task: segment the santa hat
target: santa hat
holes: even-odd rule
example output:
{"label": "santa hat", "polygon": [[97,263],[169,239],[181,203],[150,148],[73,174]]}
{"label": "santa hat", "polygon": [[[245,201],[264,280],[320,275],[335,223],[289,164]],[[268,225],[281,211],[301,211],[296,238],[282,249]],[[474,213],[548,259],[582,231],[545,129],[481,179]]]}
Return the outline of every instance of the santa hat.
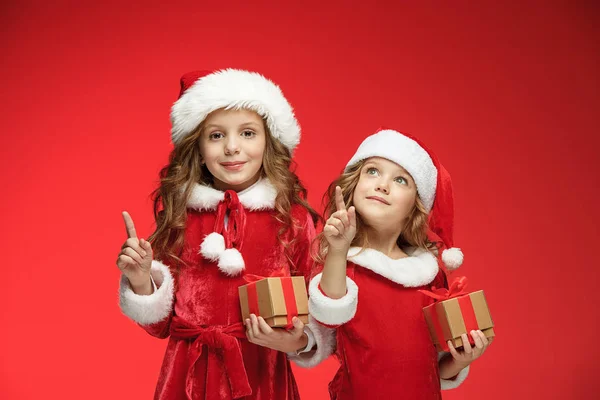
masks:
{"label": "santa hat", "polygon": [[383,129],[366,138],[346,166],[346,170],[360,161],[372,157],[381,157],[394,162],[403,167],[412,177],[417,187],[418,195],[429,214],[429,226],[431,233],[443,243],[442,261],[447,268],[451,270],[458,268],[463,262],[463,254],[460,248],[453,247],[453,230],[454,210],[451,178],[448,172],[441,164],[433,152],[417,139],[411,136],[390,129]]}
{"label": "santa hat", "polygon": [[204,71],[193,71],[181,77],[181,88],[179,99],[173,104],[171,112],[172,132],[172,140],[175,145],[181,142],[187,135],[191,134],[210,113],[218,109],[246,109],[254,111],[266,120],[267,125],[273,138],[277,139],[292,152],[299,142],[300,138],[300,129],[292,108],[277,85],[258,73],[234,69],[227,69],[214,72]]}

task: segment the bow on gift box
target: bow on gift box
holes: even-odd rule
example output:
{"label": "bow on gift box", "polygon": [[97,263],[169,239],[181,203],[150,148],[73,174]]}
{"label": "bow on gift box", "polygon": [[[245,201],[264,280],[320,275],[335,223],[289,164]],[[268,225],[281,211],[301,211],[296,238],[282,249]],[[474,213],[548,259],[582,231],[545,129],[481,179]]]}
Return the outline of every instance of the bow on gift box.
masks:
{"label": "bow on gift box", "polygon": [[454,298],[468,294],[465,290],[468,282],[467,278],[463,276],[464,277],[457,277],[452,283],[448,289],[444,288],[437,288],[434,286],[432,286],[431,291],[425,290],[420,290],[418,291],[428,296],[433,298],[438,301],[444,301],[449,299]]}
{"label": "bow on gift box", "polygon": [[[434,299],[438,303],[452,299],[457,299],[460,308],[463,321],[467,332],[479,329],[478,323],[472,302],[468,292],[464,291],[468,282],[467,277],[457,277],[452,283],[448,289],[444,288],[437,288],[432,286],[431,291],[427,290],[420,290],[418,291]],[[443,350],[448,351],[449,349],[439,318],[435,311],[435,305],[434,308],[426,307],[431,314],[436,338]],[[474,346],[474,340],[471,335],[467,334],[470,343]]]}

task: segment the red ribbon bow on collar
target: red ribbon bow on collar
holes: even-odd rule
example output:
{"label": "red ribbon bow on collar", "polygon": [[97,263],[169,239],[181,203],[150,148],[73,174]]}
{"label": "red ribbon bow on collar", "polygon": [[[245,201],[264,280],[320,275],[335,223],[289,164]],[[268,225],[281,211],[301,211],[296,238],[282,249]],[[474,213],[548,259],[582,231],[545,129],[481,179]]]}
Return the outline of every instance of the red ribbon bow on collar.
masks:
{"label": "red ribbon bow on collar", "polygon": [[[240,201],[236,192],[232,190],[227,190],[224,194],[224,199],[219,204],[217,208],[217,213],[215,231],[223,235],[225,242],[225,248],[231,248],[235,244],[237,249],[241,249],[243,242],[243,234],[245,230],[246,220],[246,215],[243,206]],[[227,229],[225,229],[225,216],[228,215]]]}

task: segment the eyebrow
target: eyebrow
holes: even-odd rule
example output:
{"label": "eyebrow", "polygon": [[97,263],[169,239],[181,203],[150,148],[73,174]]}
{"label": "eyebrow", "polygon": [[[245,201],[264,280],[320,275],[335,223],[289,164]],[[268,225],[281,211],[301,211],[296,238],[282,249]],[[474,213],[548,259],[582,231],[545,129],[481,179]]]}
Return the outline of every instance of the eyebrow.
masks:
{"label": "eyebrow", "polygon": [[[248,122],[241,125],[239,126],[242,128],[246,127],[250,127],[259,128],[260,126],[261,125],[255,122]],[[224,127],[218,124],[209,124],[205,125],[204,129],[208,129],[213,128],[223,129]]]}

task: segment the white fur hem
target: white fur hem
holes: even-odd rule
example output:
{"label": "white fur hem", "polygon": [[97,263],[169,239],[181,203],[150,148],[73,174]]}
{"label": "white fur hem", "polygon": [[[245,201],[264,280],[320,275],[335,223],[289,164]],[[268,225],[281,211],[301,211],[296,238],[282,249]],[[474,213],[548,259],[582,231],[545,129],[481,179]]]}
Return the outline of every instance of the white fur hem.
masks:
{"label": "white fur hem", "polygon": [[358,247],[351,247],[348,252],[348,261],[368,269],[389,280],[407,287],[418,287],[426,285],[434,280],[439,270],[437,259],[431,252],[420,249],[410,248],[405,249],[409,257],[398,259],[392,259],[386,255],[376,250],[368,248],[362,249]]}
{"label": "white fur hem", "polygon": [[336,344],[336,330],[322,325],[311,315],[309,315],[309,322],[304,328],[310,330],[314,337],[316,346],[316,350],[310,352],[298,354],[292,353],[287,353],[289,359],[299,366],[305,368],[312,368],[319,364],[334,353]]}
{"label": "white fur hem", "polygon": [[352,279],[346,277],[347,294],[339,299],[332,299],[323,294],[319,288],[320,280],[321,282],[322,272],[311,280],[309,286],[309,313],[318,321],[327,325],[341,325],[351,320],[356,313],[358,300],[358,287]]}
{"label": "white fur hem", "polygon": [[[275,188],[267,178],[261,178],[253,185],[237,194],[240,201],[245,208],[252,211],[265,210],[269,210],[274,208],[277,192]],[[210,210],[215,210],[220,202],[224,200],[224,192],[206,185],[195,183],[193,186],[191,195],[187,202],[187,207],[195,209],[199,211]]]}
{"label": "white fur hem", "polygon": [[[457,376],[453,379],[440,379],[441,387],[442,390],[447,390],[454,389],[461,385],[468,376],[470,366],[467,366],[459,372]],[[438,362],[445,354],[449,354],[446,352],[438,352]]]}
{"label": "white fur hem", "polygon": [[158,287],[151,295],[136,295],[131,288],[127,277],[122,275],[120,283],[120,306],[123,313],[134,321],[142,325],[149,325],[160,321],[168,317],[172,311],[174,292],[174,284],[172,276],[167,266],[156,260],[152,262],[151,276]]}

